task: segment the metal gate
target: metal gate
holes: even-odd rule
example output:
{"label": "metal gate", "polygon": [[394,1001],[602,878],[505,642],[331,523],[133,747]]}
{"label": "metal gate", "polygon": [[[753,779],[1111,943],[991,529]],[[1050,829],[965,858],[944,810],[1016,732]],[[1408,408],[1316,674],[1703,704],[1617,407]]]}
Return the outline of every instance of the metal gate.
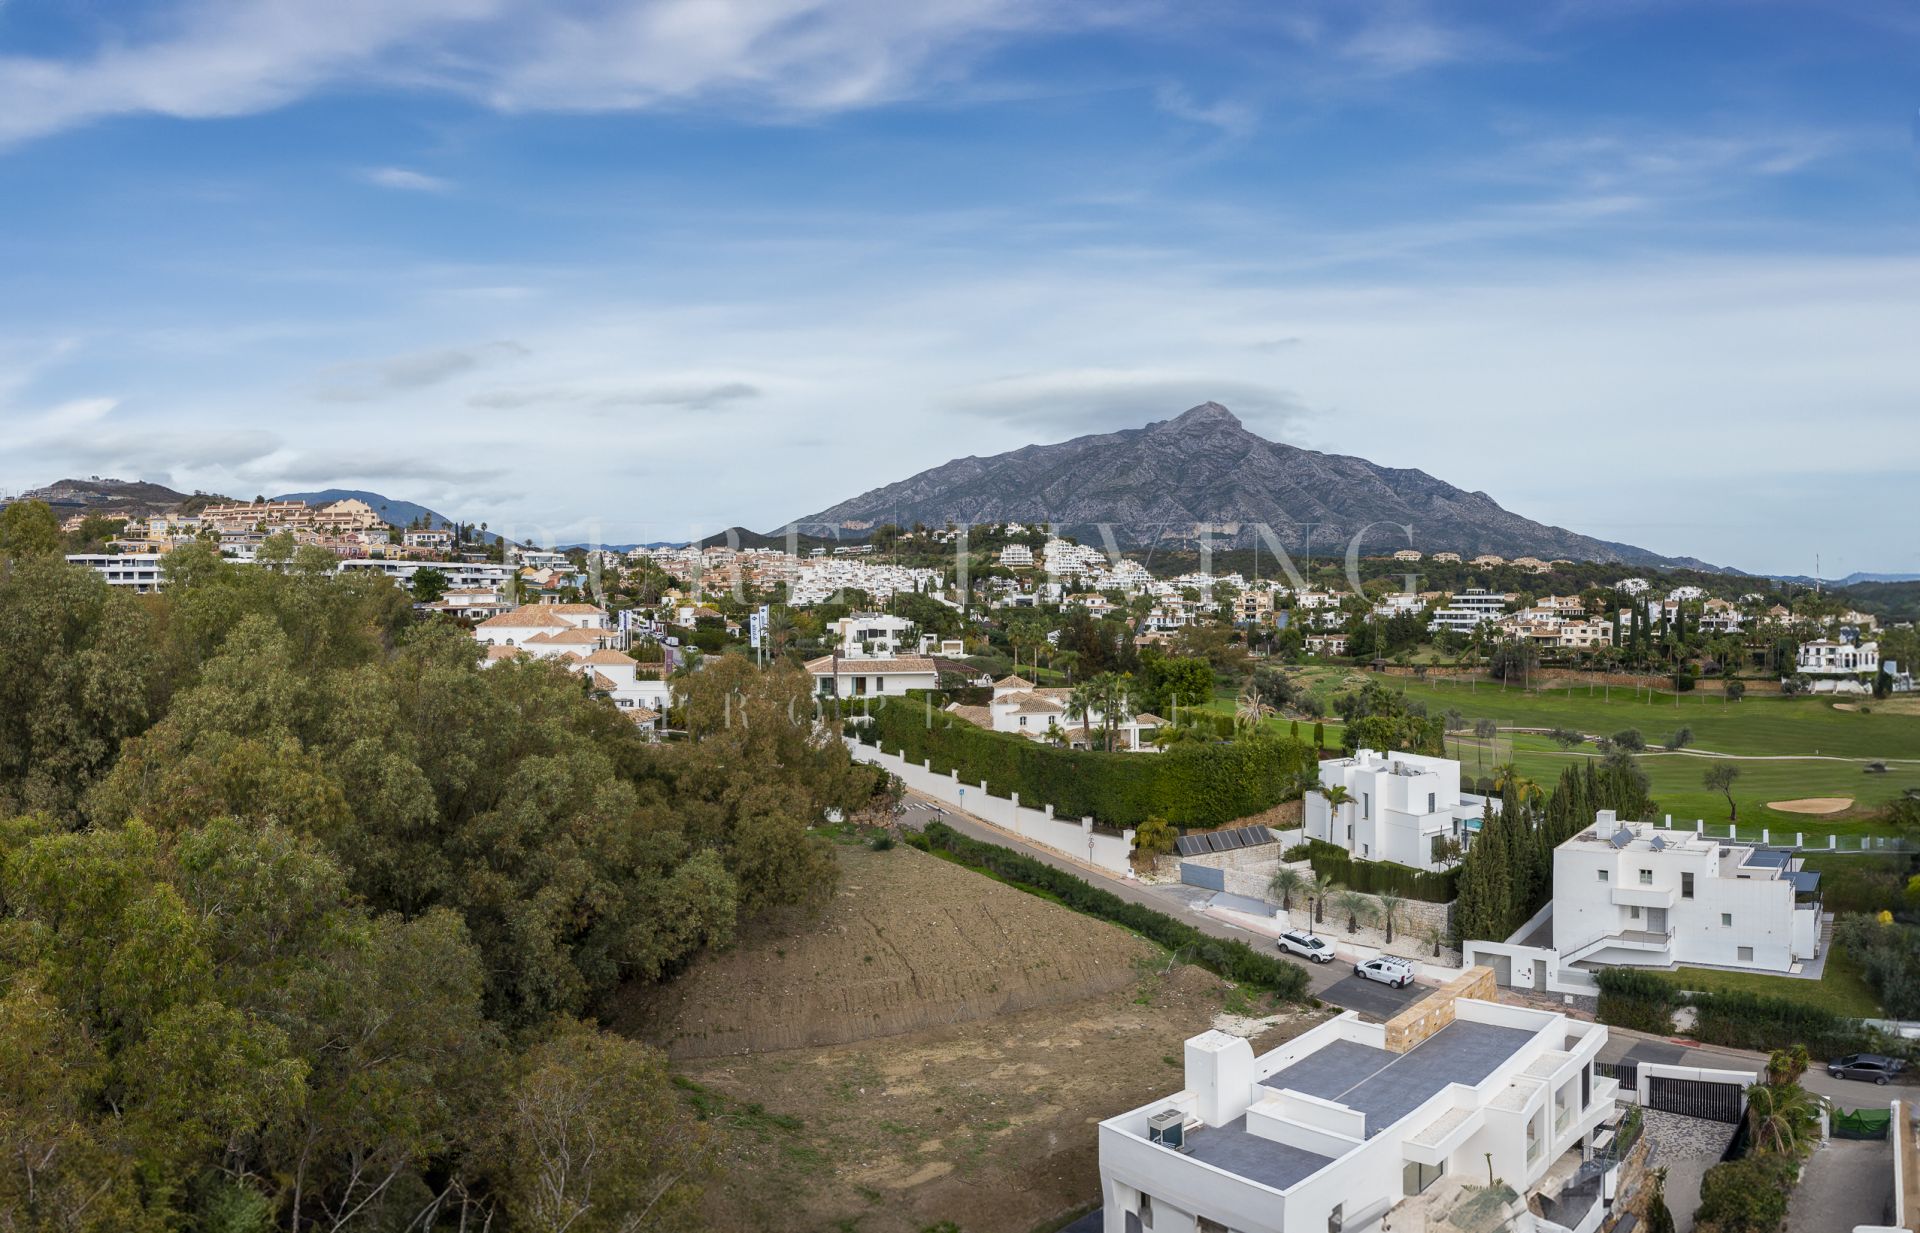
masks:
{"label": "metal gate", "polygon": [[1617,1063],[1607,1063],[1596,1060],[1592,1067],[1597,1075],[1615,1079],[1619,1086],[1620,1098],[1629,1100],[1637,1099],[1638,1083],[1638,1063],[1631,1060],[1623,1060]]}
{"label": "metal gate", "polygon": [[1181,881],[1185,884],[1221,892],[1225,892],[1225,870],[1196,864],[1191,862],[1180,862]]}
{"label": "metal gate", "polygon": [[1728,1123],[1740,1123],[1744,1112],[1744,1090],[1737,1084],[1663,1077],[1655,1075],[1648,1078],[1648,1105],[1652,1108],[1692,1117]]}

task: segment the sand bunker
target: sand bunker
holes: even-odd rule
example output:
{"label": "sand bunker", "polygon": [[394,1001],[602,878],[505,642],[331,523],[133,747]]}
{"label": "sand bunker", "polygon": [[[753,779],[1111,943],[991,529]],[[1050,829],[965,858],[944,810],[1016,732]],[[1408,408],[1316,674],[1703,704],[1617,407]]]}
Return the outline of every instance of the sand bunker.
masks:
{"label": "sand bunker", "polygon": [[1852,797],[1817,797],[1780,801],[1768,801],[1768,808],[1785,813],[1814,815],[1837,813],[1849,808],[1855,803]]}

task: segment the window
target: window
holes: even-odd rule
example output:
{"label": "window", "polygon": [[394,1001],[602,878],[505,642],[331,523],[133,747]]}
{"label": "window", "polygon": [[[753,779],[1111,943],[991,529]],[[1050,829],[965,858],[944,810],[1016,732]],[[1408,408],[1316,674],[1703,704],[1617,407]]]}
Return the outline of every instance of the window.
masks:
{"label": "window", "polygon": [[1329,1214],[1327,1224],[1328,1233],[1343,1233],[1344,1227],[1344,1203],[1334,1205]]}
{"label": "window", "polygon": [[1643,868],[1638,871],[1638,880],[1640,885],[1651,885],[1653,881],[1653,870]]}
{"label": "window", "polygon": [[1598,880],[1606,883],[1609,879],[1609,871],[1604,868],[1596,870]]}
{"label": "window", "polygon": [[1737,956],[1739,961],[1744,962],[1751,962],[1754,957],[1754,951],[1752,947],[1748,946],[1742,946],[1737,948]]}
{"label": "window", "polygon": [[1730,928],[1733,924],[1732,913],[1722,913],[1720,918],[1722,927]]}
{"label": "window", "polygon": [[1683,872],[1681,876],[1681,897],[1685,899],[1692,899],[1694,895],[1694,874],[1690,872]]}
{"label": "window", "polygon": [[1433,1184],[1444,1172],[1443,1167],[1438,1165],[1427,1165],[1416,1162],[1408,1162],[1403,1169],[1403,1195],[1409,1197],[1421,1194]]}
{"label": "window", "polygon": [[1142,1227],[1146,1229],[1153,1229],[1153,1208],[1151,1196],[1142,1193],[1140,1197],[1140,1203],[1139,1216]]}
{"label": "window", "polygon": [[1629,914],[1631,919],[1637,921],[1641,919],[1641,908],[1637,905],[1633,905],[1629,907]]}
{"label": "window", "polygon": [[1433,793],[1429,793],[1427,797],[1427,807],[1426,812],[1430,814],[1437,811],[1437,796]]}
{"label": "window", "polygon": [[1362,797],[1362,817],[1366,818],[1370,817],[1370,793],[1363,792]]}

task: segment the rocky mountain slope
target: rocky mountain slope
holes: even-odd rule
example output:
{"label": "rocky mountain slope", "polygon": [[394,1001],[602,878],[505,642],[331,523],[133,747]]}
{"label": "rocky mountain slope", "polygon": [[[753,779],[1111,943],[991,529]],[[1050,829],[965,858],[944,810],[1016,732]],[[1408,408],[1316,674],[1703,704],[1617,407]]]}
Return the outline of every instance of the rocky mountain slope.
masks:
{"label": "rocky mountain slope", "polygon": [[1420,550],[1716,568],[1689,558],[1668,558],[1636,546],[1597,539],[1528,519],[1503,508],[1484,492],[1467,492],[1418,470],[1380,467],[1362,458],[1321,453],[1267,440],[1251,432],[1225,407],[1210,401],[1168,421],[985,457],[962,458],[853,498],[801,520],[803,528],[887,523],[1046,522],[1083,539],[1098,542],[1097,524],[1110,524],[1121,548],[1191,540],[1208,525],[1216,542],[1247,546],[1266,525],[1288,552],[1299,552],[1310,536],[1314,556],[1344,551],[1352,536],[1365,530],[1361,551],[1372,555],[1410,546]]}

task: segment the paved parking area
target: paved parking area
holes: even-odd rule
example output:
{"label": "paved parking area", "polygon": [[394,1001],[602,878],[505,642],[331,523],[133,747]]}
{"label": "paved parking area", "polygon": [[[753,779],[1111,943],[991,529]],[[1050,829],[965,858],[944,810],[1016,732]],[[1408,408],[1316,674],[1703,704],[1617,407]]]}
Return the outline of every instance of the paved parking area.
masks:
{"label": "paved parking area", "polygon": [[1893,1167],[1891,1145],[1885,1140],[1832,1140],[1815,1151],[1808,1159],[1788,1207],[1787,1233],[1821,1233],[1887,1223],[1891,1214]]}
{"label": "paved parking area", "polygon": [[1403,988],[1396,988],[1351,974],[1318,992],[1319,997],[1336,1005],[1371,1015],[1383,1021],[1391,1018],[1404,1008],[1433,990],[1429,987],[1416,983]]}

